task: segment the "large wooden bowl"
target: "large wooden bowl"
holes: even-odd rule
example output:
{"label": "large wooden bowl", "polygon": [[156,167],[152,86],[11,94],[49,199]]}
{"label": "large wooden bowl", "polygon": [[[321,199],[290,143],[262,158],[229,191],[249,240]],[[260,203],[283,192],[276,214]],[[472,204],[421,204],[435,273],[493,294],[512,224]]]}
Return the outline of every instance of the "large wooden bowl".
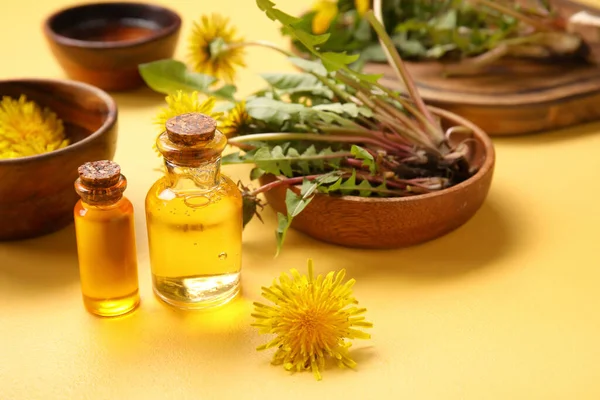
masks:
{"label": "large wooden bowl", "polygon": [[[466,181],[438,192],[401,198],[366,198],[355,196],[336,196],[317,194],[301,214],[294,218],[291,227],[320,240],[334,244],[359,248],[395,248],[413,245],[437,238],[459,227],[471,218],[484,202],[491,184],[495,162],[495,154],[493,144],[485,132],[467,120],[447,111],[432,107],[430,108],[448,124],[467,126],[472,130],[476,144],[472,164],[479,166],[478,172]],[[278,212],[286,213],[285,198],[286,186],[281,186],[266,193],[266,198],[271,207]],[[269,175],[261,178],[261,184],[272,182],[276,177]],[[291,187],[294,191],[299,192],[299,187]],[[456,135],[453,140],[462,140]]]}
{"label": "large wooden bowl", "polygon": [[84,162],[105,159],[112,159],[116,150],[117,132],[117,106],[113,99],[105,92],[87,84],[69,81],[32,79],[22,80],[0,80],[0,97],[5,96],[16,98],[22,95],[44,107],[48,107],[63,120],[66,133],[72,143],[67,147],[47,153],[21,158],[0,160],[0,240],[10,240],[34,237],[55,231],[69,224],[73,218],[73,208],[78,198],[73,185],[78,176],[77,169]]}
{"label": "large wooden bowl", "polygon": [[180,33],[181,17],[174,11],[159,5],[130,2],[100,2],[102,3],[81,4],[57,11],[46,19],[43,26],[45,36],[55,57],[70,78],[92,84],[102,89],[112,91],[130,90],[142,86],[144,83],[138,71],[138,65],[144,63],[173,57]]}

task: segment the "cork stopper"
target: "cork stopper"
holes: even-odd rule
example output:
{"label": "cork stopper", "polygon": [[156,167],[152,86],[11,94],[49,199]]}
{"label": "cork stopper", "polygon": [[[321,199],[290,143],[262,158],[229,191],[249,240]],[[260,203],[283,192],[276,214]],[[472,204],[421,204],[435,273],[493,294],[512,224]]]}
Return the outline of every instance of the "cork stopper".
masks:
{"label": "cork stopper", "polygon": [[169,119],[166,123],[166,129],[169,140],[176,144],[187,146],[192,146],[210,140],[214,137],[216,129],[216,121],[212,118],[204,114],[198,113],[186,113]]}
{"label": "cork stopper", "polygon": [[81,165],[78,169],[78,171],[81,181],[84,185],[102,188],[107,188],[113,186],[118,183],[121,177],[121,170],[119,165],[113,161],[105,160],[90,162]]}
{"label": "cork stopper", "polygon": [[79,177],[75,182],[75,190],[83,201],[91,205],[107,205],[114,204],[122,198],[127,185],[127,180],[121,173],[121,168],[117,163],[107,160],[88,162],[82,165],[78,169]]}

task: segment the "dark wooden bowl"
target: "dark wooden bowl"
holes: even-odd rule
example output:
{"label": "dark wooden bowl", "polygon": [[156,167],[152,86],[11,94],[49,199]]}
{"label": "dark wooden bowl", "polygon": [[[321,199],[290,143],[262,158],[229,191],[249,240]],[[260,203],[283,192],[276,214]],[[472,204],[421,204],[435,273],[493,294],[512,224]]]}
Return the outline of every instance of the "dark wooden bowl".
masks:
{"label": "dark wooden bowl", "polygon": [[63,120],[66,133],[72,142],[67,147],[47,153],[21,158],[0,160],[0,240],[11,240],[35,237],[55,231],[69,224],[73,219],[73,208],[78,198],[73,185],[78,176],[77,169],[84,162],[105,159],[112,159],[116,150],[117,132],[117,106],[113,99],[105,92],[87,84],[69,81],[33,79],[0,80],[0,97],[5,96],[16,98],[22,95],[44,107],[48,107]]}
{"label": "dark wooden bowl", "polygon": [[[471,129],[476,143],[475,150],[471,162],[479,167],[478,172],[466,181],[438,192],[401,198],[366,198],[355,196],[336,196],[317,194],[305,209],[292,221],[292,227],[315,238],[329,243],[351,247],[379,249],[404,247],[424,242],[441,236],[457,228],[469,220],[477,211],[484,202],[491,184],[495,162],[495,154],[492,142],[485,132],[470,122],[448,111],[432,107],[430,108],[447,123],[462,125]],[[286,214],[285,199],[286,186],[280,186],[264,194],[272,209]],[[274,181],[276,177],[269,175],[261,178],[261,185]],[[457,142],[465,138],[453,135]],[[291,187],[298,193],[300,187]]]}
{"label": "dark wooden bowl", "polygon": [[114,91],[129,90],[144,85],[138,71],[138,65],[144,63],[173,57],[180,33],[181,19],[177,13],[164,7],[140,3],[109,2],[80,5],[58,11],[47,18],[43,26],[44,33],[53,53],[60,64],[70,78],[92,84],[105,90]]}

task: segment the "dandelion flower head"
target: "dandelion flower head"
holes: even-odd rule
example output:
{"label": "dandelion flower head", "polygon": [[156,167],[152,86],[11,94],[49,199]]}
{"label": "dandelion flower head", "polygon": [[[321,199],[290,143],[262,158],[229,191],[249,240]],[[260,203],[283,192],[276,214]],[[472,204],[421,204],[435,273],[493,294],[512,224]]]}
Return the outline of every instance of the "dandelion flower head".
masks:
{"label": "dandelion flower head", "polygon": [[[313,3],[312,9],[315,13],[312,22],[312,30],[314,34],[322,34],[327,32],[339,12],[338,4],[339,0],[318,0]],[[370,8],[371,0],[354,0],[354,6],[359,16],[363,16]]]}
{"label": "dandelion flower head", "polygon": [[229,19],[219,14],[209,15],[203,15],[199,21],[194,22],[192,32],[189,39],[189,60],[193,69],[197,72],[204,73],[225,81],[229,83],[234,81],[236,67],[245,67],[244,58],[244,47],[239,45],[243,42],[242,38],[237,36],[237,31],[235,27],[230,25]]}
{"label": "dandelion flower head", "polygon": [[70,141],[66,139],[63,123],[54,112],[47,108],[42,109],[39,105],[32,101],[28,101],[27,97],[23,95],[16,99],[5,95],[0,102],[0,159],[25,157],[53,151],[67,146]]}
{"label": "dandelion flower head", "polygon": [[263,297],[275,304],[269,305],[254,303],[255,310],[252,316],[257,320],[252,325],[259,329],[259,333],[277,335],[271,341],[257,348],[257,350],[277,348],[273,358],[273,364],[282,365],[286,370],[293,371],[311,370],[317,380],[321,380],[321,374],[327,358],[335,360],[340,368],[353,368],[357,365],[351,358],[348,350],[351,345],[347,340],[352,339],[369,339],[370,335],[360,329],[373,327],[372,323],[365,321],[364,313],[367,309],[357,307],[358,303],[351,293],[355,279],[342,283],[346,271],[330,272],[324,277],[320,275],[314,278],[312,260],[308,260],[308,276],[302,275],[295,269],[290,269],[291,277],[284,273],[269,287],[263,287]]}

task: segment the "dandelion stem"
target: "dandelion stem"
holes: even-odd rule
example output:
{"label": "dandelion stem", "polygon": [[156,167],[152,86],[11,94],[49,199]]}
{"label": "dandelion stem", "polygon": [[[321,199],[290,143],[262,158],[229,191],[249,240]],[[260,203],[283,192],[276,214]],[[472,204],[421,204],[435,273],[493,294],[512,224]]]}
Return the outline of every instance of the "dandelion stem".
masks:
{"label": "dandelion stem", "polygon": [[294,57],[294,54],[289,51],[282,48],[271,42],[264,40],[255,40],[253,41],[242,42],[236,43],[228,43],[227,46],[228,49],[233,49],[237,48],[254,46],[268,48],[279,52],[280,53],[289,57]]}
{"label": "dandelion stem", "polygon": [[261,134],[256,134],[240,136],[229,139],[229,144],[238,146],[237,145],[242,143],[260,141],[286,141],[297,140],[304,141],[308,140],[312,141],[331,142],[354,143],[362,142],[363,143],[368,143],[396,153],[397,149],[386,144],[379,140],[373,138],[350,136],[343,136],[301,133],[259,133]]}
{"label": "dandelion stem", "polygon": [[[398,76],[399,80],[405,84],[412,100],[416,103],[417,108],[424,116],[428,120],[435,126],[435,120],[421,97],[415,84],[410,74],[391,39],[382,24],[382,0],[374,0],[374,8],[378,14],[376,18],[372,10],[368,11],[365,15],[366,18],[378,35],[381,46],[385,53],[388,59],[390,64],[393,68]],[[434,135],[434,139],[437,144],[444,143],[444,136],[442,131],[430,131]]]}

